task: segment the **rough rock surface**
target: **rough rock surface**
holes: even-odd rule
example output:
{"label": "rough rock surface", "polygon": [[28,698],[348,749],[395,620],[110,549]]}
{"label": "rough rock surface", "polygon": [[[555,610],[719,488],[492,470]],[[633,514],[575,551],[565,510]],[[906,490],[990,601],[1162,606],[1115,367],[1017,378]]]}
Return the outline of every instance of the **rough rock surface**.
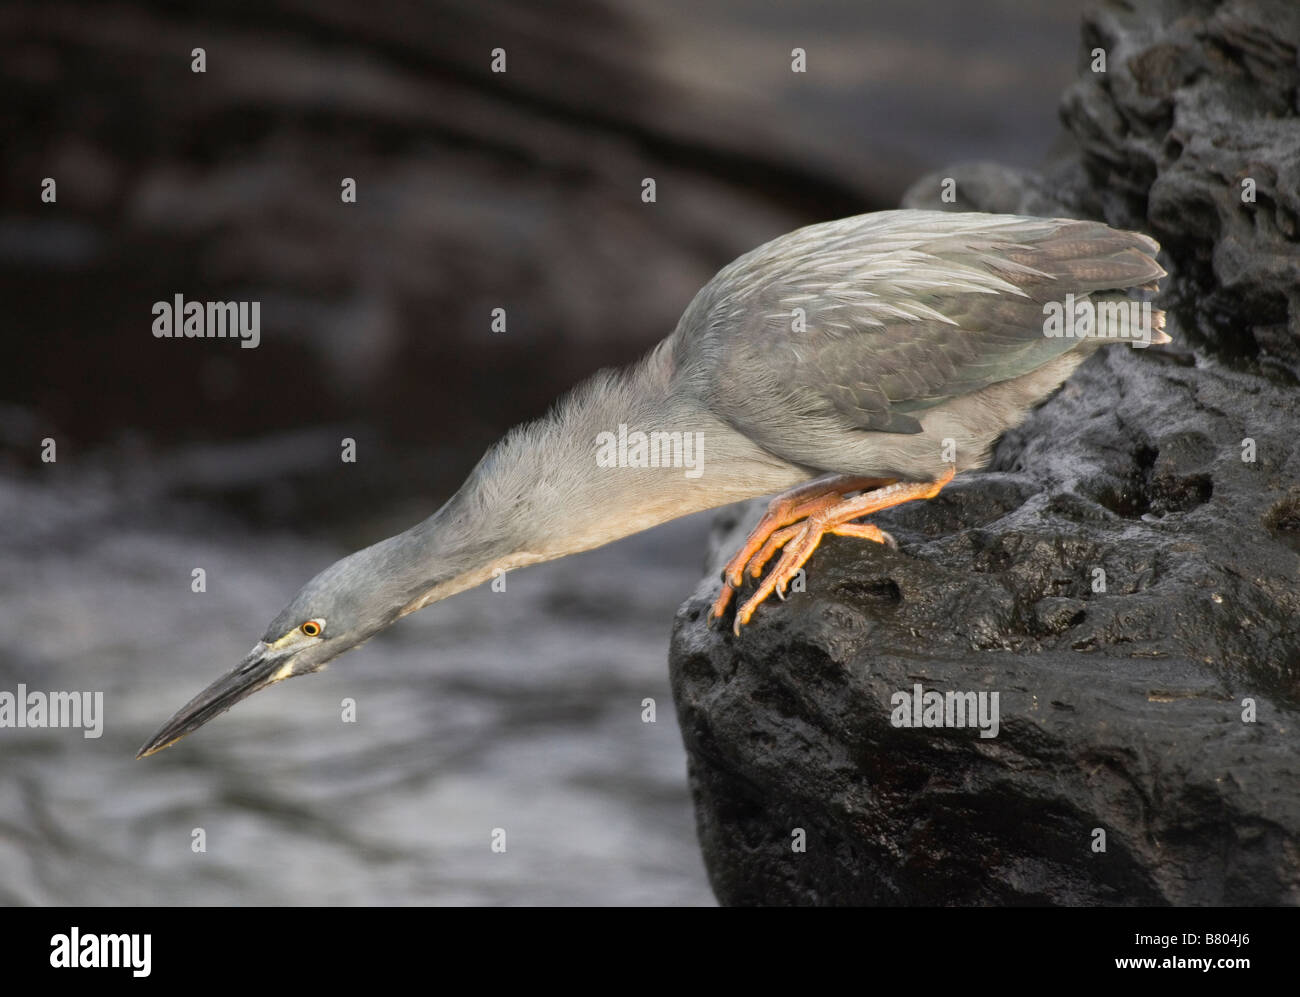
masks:
{"label": "rough rock surface", "polygon": [[[1106,77],[1085,71],[1063,101],[1063,117],[1079,146],[1039,176],[987,165],[953,167],[962,208],[1089,216],[1152,232],[1163,242],[1175,346],[1141,352],[1115,346],[1089,359],[1063,389],[1002,440],[988,472],[962,476],[940,496],[875,518],[901,542],[897,552],[841,537],[827,540],[809,564],[807,591],[764,606],[739,639],[704,624],[720,565],[761,511],[752,504],[721,521],[710,572],[677,617],[670,662],[706,863],[716,895],[726,904],[1300,904],[1300,394],[1296,394],[1298,306],[1296,55],[1300,16],[1290,3],[1103,6],[1085,21],[1083,50],[1107,49]],[[1000,728],[990,739],[971,729],[894,727],[890,698],[919,684],[926,690],[998,692]],[[937,176],[919,182],[907,203],[937,204]],[[1257,178],[1256,203],[1241,202],[1242,177]]]}

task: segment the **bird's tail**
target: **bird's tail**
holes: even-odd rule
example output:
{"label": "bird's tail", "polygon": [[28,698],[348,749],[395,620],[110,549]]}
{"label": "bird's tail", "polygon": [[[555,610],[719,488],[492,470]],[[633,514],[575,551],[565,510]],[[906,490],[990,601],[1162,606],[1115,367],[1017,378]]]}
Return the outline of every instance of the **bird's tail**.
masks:
{"label": "bird's tail", "polygon": [[1097,341],[1097,346],[1109,342],[1126,342],[1139,347],[1166,344],[1172,341],[1165,331],[1166,315],[1148,300],[1159,288],[1159,281],[1167,275],[1156,259],[1160,244],[1146,234],[1114,229],[1097,222],[1065,221],[1052,237],[1032,246],[1039,255],[1035,265],[1053,276],[1054,300],[1062,287],[1074,289],[1063,305],[1067,323],[1073,324],[1077,334]]}

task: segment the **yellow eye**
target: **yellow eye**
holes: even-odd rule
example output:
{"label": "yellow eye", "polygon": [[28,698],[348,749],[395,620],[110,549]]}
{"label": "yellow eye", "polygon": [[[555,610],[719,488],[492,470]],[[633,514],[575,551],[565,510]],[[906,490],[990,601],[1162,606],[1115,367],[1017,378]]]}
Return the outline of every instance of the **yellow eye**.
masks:
{"label": "yellow eye", "polygon": [[319,635],[321,631],[320,625],[314,621],[307,621],[300,626],[300,631],[306,636],[311,637],[315,637]]}

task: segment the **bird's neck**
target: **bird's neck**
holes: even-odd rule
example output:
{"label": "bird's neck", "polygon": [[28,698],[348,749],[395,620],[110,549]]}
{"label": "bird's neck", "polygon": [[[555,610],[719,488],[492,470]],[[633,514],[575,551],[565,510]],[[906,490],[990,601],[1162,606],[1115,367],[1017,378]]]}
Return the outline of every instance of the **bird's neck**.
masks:
{"label": "bird's neck", "polygon": [[420,551],[411,564],[405,591],[414,595],[400,607],[399,616],[491,579],[500,572],[593,548],[689,513],[780,490],[807,477],[806,473],[758,450],[751,442],[712,416],[673,368],[670,340],[625,372],[601,372],[566,396],[542,419],[517,427],[488,451],[461,488],[439,511],[401,536],[403,549]]}

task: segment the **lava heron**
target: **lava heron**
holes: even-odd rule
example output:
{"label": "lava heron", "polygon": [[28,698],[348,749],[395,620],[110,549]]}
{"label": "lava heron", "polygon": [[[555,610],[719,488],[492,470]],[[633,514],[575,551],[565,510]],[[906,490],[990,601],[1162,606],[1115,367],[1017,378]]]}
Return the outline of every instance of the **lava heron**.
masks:
{"label": "lava heron", "polygon": [[900,503],[935,496],[957,472],[983,465],[995,440],[1063,382],[1080,362],[1103,343],[1164,344],[1163,316],[1134,292],[1154,290],[1163,275],[1154,239],[1094,222],[1001,215],[900,210],[863,215],[806,227],[768,242],[724,267],[692,300],[672,334],[626,371],[602,371],[561,399],[545,417],[512,430],[486,453],[457,492],[431,516],[408,530],[341,559],[307,582],[239,665],[184,706],[138,753],[142,758],[174,743],[245,697],[283,679],[312,672],[410,613],[509,570],[583,551],[696,511],[778,492],[763,519],[727,567],[709,617],[721,620],[748,574],[759,582],[734,614],[736,635],[770,593],[781,595],[827,533],[892,544],[888,534],[859,518]]}

